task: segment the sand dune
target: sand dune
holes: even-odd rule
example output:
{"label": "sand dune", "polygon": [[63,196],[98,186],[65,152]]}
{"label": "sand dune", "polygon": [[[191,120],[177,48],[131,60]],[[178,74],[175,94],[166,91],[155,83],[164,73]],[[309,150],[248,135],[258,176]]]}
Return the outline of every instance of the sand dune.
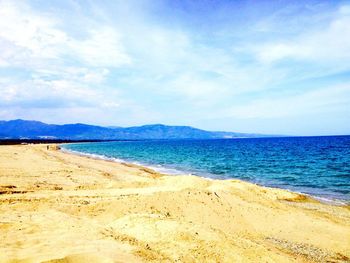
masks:
{"label": "sand dune", "polygon": [[23,145],[19,146],[0,146],[0,262],[189,262],[350,262],[350,208],[345,206],[341,207],[324,204],[305,196],[283,190],[267,188],[236,180],[218,181],[189,176],[166,176],[138,166],[91,159],[51,150],[41,145]]}

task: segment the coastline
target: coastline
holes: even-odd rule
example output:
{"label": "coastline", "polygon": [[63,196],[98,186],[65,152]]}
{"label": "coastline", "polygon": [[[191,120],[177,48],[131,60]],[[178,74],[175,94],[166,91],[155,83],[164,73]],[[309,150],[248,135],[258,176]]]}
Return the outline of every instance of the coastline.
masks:
{"label": "coastline", "polygon": [[349,200],[333,199],[329,198],[310,194],[297,191],[297,190],[285,188],[274,186],[265,185],[250,181],[236,178],[224,179],[189,173],[191,172],[182,171],[175,169],[167,168],[165,167],[159,168],[153,165],[149,165],[144,163],[134,162],[129,161],[118,158],[108,157],[103,155],[86,153],[72,150],[66,149],[61,145],[68,144],[73,144],[71,143],[65,143],[63,144],[59,144],[61,147],[60,151],[69,154],[77,155],[83,157],[89,158],[97,160],[102,160],[114,162],[118,163],[123,164],[135,165],[141,168],[145,168],[153,170],[158,173],[165,175],[171,176],[182,175],[196,176],[200,178],[212,180],[236,180],[249,183],[256,185],[260,187],[270,188],[274,188],[288,191],[296,194],[303,195],[309,198],[314,199],[320,202],[331,205],[342,206],[350,206]]}
{"label": "coastline", "polygon": [[320,261],[347,262],[350,257],[350,206],[337,206],[325,204],[307,196],[285,190],[265,187],[238,180],[223,180],[209,179],[196,176],[176,176],[160,174],[148,168],[131,164],[92,159],[59,151],[47,150],[45,145],[0,146],[0,235],[4,237],[0,247],[0,262],[45,262],[82,262],[87,259],[97,262],[177,262],[236,262],[264,261],[269,262],[309,262]]}

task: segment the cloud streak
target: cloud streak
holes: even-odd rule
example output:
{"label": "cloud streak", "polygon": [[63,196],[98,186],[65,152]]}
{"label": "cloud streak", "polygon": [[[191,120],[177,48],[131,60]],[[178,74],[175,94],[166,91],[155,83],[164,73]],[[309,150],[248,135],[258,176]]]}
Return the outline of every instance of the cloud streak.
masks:
{"label": "cloud streak", "polygon": [[350,59],[350,26],[350,11],[348,6],[342,6],[333,16],[333,17],[326,26],[318,29],[304,32],[293,39],[289,41],[283,41],[275,43],[269,43],[257,48],[256,53],[259,60],[264,63],[270,63],[277,62],[284,59],[292,59],[298,61],[308,61],[316,63],[333,63],[331,64],[337,63],[346,64],[343,66],[349,67],[350,63],[343,63]]}

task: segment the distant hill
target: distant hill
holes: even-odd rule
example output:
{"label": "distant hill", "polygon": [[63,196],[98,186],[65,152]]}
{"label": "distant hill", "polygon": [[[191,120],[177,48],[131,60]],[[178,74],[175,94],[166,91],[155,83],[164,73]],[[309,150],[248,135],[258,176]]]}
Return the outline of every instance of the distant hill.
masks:
{"label": "distant hill", "polygon": [[68,124],[62,125],[48,124],[37,121],[20,120],[0,121],[0,139],[17,139],[21,138],[34,139],[59,139],[82,140],[86,140],[90,139],[95,140],[102,140],[125,139],[131,140],[144,139],[218,139],[220,138],[265,137],[268,135],[251,134],[228,132],[224,132],[208,131],[195,128],[188,126],[170,126],[159,124],[139,126],[123,128],[124,127],[105,127],[83,124],[79,123],[75,124]]}

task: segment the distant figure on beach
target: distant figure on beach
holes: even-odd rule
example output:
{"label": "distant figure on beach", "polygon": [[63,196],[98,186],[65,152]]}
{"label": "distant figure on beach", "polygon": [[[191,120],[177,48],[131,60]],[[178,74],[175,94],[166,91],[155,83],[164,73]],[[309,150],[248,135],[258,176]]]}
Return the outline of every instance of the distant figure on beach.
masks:
{"label": "distant figure on beach", "polygon": [[47,150],[49,150],[49,145],[47,145]]}

